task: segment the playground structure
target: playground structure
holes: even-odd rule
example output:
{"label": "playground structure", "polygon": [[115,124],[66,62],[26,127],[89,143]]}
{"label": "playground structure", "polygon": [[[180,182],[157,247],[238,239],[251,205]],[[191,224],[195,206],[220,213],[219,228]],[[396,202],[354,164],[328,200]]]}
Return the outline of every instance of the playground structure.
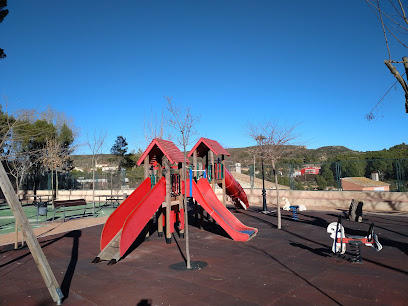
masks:
{"label": "playground structure", "polygon": [[[194,173],[193,176],[196,180],[199,176],[199,170],[206,171],[208,180],[211,184],[212,190],[215,191],[215,184],[218,184],[219,187],[223,189],[223,195],[222,202],[225,207],[226,205],[226,195],[230,196],[233,203],[237,208],[247,209],[249,206],[247,197],[242,187],[234,178],[225,166],[225,156],[230,156],[227,150],[222,147],[217,141],[201,137],[189,153],[188,157],[193,156],[193,162],[192,169]],[[218,160],[215,161],[214,155],[218,155]],[[202,158],[202,162],[198,162],[198,158]]]}
{"label": "playground structure", "polygon": [[[203,177],[196,182],[191,176],[187,180],[187,174],[182,171],[183,154],[173,142],[155,138],[149,145],[138,161],[138,165],[144,165],[144,175],[145,179],[142,183],[109,217],[102,231],[100,246],[101,251],[92,263],[96,263],[107,259],[110,265],[115,263],[124,256],[138,236],[142,233],[145,237],[149,236],[153,217],[156,216],[158,236],[165,236],[166,243],[171,244],[172,235],[177,227],[180,238],[184,238],[185,212],[183,202],[186,196],[194,198],[198,203],[235,241],[247,241],[257,233],[257,229],[245,226],[218,199],[214,192],[214,183],[220,184],[225,191],[230,194],[232,199],[239,199],[233,202],[242,207],[248,207],[246,196],[241,186],[232,178],[226,179],[226,168],[222,162],[218,165],[206,164],[203,170],[210,169],[212,186],[208,182],[204,172]],[[200,146],[202,138],[190,153],[194,155],[195,149]]]}
{"label": "playground structure", "polygon": [[333,240],[332,251],[336,254],[344,254],[346,251],[346,244],[350,244],[350,253],[351,255],[350,262],[355,263],[361,263],[362,260],[361,255],[361,245],[363,244],[373,247],[377,252],[382,249],[382,245],[379,243],[377,235],[374,232],[374,223],[371,223],[370,227],[366,236],[361,236],[349,235],[346,237],[344,228],[342,224],[342,219],[339,215],[338,221],[330,223],[327,228],[327,232],[330,233],[330,236]]}

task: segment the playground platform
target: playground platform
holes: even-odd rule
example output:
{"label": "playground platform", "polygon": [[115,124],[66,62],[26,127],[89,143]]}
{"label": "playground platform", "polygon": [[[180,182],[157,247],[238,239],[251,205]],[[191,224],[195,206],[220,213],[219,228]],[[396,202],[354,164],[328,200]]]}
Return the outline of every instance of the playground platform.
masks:
{"label": "playground platform", "polygon": [[[258,228],[258,234],[247,242],[233,241],[217,224],[205,223],[203,229],[190,225],[190,241],[192,260],[205,262],[207,266],[199,270],[189,271],[172,269],[168,267],[183,260],[185,241],[176,237],[170,246],[154,232],[148,242],[143,242],[115,265],[109,266],[105,262],[90,264],[99,251],[99,242],[103,224],[91,226],[85,224],[93,219],[87,218],[68,221],[72,228],[65,228],[66,232],[43,236],[39,240],[41,245],[65,297],[62,305],[370,305],[406,305],[408,300],[408,214],[390,213],[365,213],[363,223],[343,221],[347,234],[365,235],[371,222],[375,222],[375,231],[384,249],[377,253],[373,248],[362,246],[362,264],[353,264],[331,253],[332,240],[326,230],[328,223],[335,222],[342,211],[307,211],[299,212],[297,221],[293,220],[291,212],[282,211],[282,230],[276,229],[277,219],[275,213],[262,214],[255,207],[245,211],[231,210],[244,224]],[[13,244],[0,245],[0,305],[55,305],[28,249],[13,250]],[[191,216],[190,224],[194,223]]]}

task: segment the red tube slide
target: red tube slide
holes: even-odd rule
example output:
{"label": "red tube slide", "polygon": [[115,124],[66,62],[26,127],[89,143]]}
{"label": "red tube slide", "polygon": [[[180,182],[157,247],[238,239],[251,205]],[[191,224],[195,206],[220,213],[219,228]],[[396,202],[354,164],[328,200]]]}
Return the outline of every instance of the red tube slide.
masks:
{"label": "red tube slide", "polygon": [[[238,183],[226,167],[225,168],[225,176],[226,192],[228,196],[230,196],[234,204],[237,208],[242,208],[246,210],[249,206],[247,196],[241,185]],[[219,186],[222,187],[221,183]]]}

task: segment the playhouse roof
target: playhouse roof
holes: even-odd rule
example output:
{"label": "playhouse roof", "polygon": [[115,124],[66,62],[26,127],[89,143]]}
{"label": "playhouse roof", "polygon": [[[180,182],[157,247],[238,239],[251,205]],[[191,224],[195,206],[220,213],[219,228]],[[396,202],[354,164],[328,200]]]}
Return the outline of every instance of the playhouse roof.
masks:
{"label": "playhouse roof", "polygon": [[201,137],[199,140],[189,153],[188,156],[189,157],[192,155],[195,150],[197,150],[197,155],[198,157],[202,157],[206,155],[209,150],[210,150],[216,155],[223,155],[230,156],[229,152],[220,145],[217,141],[206,138]]}
{"label": "playhouse roof", "polygon": [[[168,158],[171,164],[183,162],[183,158],[184,158],[183,154],[172,141],[165,140],[157,138],[152,140],[152,141],[139,159],[136,165],[140,165],[144,163],[144,160],[147,155],[149,156],[149,163],[154,163],[154,161],[161,160],[162,157],[165,156]],[[187,162],[188,164],[188,159]]]}

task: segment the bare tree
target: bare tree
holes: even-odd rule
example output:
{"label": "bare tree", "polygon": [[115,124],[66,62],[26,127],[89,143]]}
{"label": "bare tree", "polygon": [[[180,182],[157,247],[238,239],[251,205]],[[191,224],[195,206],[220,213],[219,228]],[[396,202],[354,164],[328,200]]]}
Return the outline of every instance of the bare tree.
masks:
{"label": "bare tree", "polygon": [[[189,107],[183,108],[175,106],[172,101],[172,97],[164,97],[167,101],[167,108],[171,115],[169,121],[172,128],[179,134],[174,138],[178,144],[182,146],[184,155],[182,167],[182,179],[187,180],[186,173],[186,169],[187,153],[186,149],[189,144],[193,141],[192,137],[197,134],[194,127],[199,121],[199,116],[196,116],[191,113],[191,108]],[[183,203],[185,214],[185,229],[186,249],[187,269],[191,269],[191,264],[189,244],[188,219],[188,208],[187,204],[186,197],[183,198]]]}
{"label": "bare tree", "polygon": [[[27,172],[32,165],[33,158],[31,158],[33,154],[37,153],[37,151],[27,151],[22,148],[22,144],[27,138],[34,137],[41,133],[41,131],[28,130],[26,129],[35,116],[35,111],[21,110],[12,115],[7,114],[7,98],[5,97],[5,112],[0,105],[0,146],[1,154],[0,159],[5,160],[5,165],[8,171],[15,179],[15,185],[18,193],[22,182]],[[21,133],[22,130],[26,131],[25,133]]]}
{"label": "bare tree", "polygon": [[98,159],[102,153],[103,148],[107,134],[105,130],[105,132],[99,132],[99,135],[95,130],[92,136],[87,135],[87,145],[89,148],[92,154],[92,179],[93,185],[92,183],[93,195],[93,215],[95,215],[95,174],[96,164],[98,160]]}
{"label": "bare tree", "polygon": [[[404,56],[401,61],[396,61],[392,59],[390,46],[389,43],[389,39],[395,40],[397,43],[407,49],[408,45],[404,41],[406,35],[408,35],[408,20],[405,12],[406,4],[403,4],[401,0],[366,0],[366,2],[378,19],[382,26],[384,38],[388,53],[389,58],[383,61],[385,64],[400,84],[405,94],[405,109],[408,114],[408,87],[406,82],[393,64],[393,63],[402,64],[404,65],[405,73],[408,78],[408,58]],[[373,109],[366,117],[369,120],[374,119]]]}
{"label": "bare tree", "polygon": [[[47,140],[45,148],[43,152],[42,162],[44,166],[49,168],[51,171],[51,189],[53,194],[52,201],[57,197],[58,191],[58,169],[62,169],[69,159],[69,155],[70,153],[69,149],[63,146],[60,141],[59,142],[56,138],[52,138]],[[54,187],[54,170],[55,172],[55,190]]]}
{"label": "bare tree", "polygon": [[9,153],[11,153],[7,156],[5,166],[8,173],[14,177],[16,189],[16,193],[19,195],[20,187],[25,177],[27,172],[33,164],[32,159],[30,159],[29,153],[22,154],[23,150],[21,148],[21,142],[12,142],[10,144]]}
{"label": "bare tree", "polygon": [[282,127],[273,122],[264,122],[266,123],[253,124],[249,124],[249,136],[256,141],[259,151],[263,158],[270,160],[272,168],[275,184],[277,201],[278,221],[278,229],[281,229],[281,215],[280,206],[279,187],[276,166],[278,161],[289,149],[293,150],[294,142],[300,135],[295,134],[295,130],[298,125],[294,125],[286,127]]}
{"label": "bare tree", "polygon": [[165,135],[165,129],[166,123],[165,112],[162,110],[160,114],[154,113],[156,112],[151,111],[151,118],[148,120],[144,120],[143,130],[144,134],[144,140],[146,144],[146,146],[149,144],[152,139],[157,138],[163,139]]}

